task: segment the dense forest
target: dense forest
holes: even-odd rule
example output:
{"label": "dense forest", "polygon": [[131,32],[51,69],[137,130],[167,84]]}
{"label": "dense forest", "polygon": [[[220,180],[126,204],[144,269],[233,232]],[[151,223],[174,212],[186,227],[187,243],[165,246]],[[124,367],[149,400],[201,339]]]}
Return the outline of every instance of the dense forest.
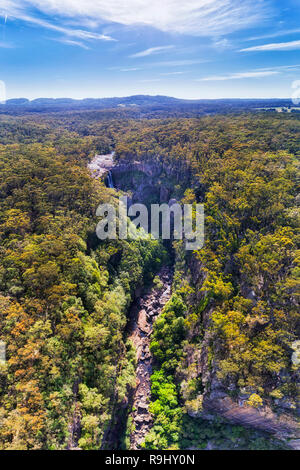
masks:
{"label": "dense forest", "polygon": [[[128,109],[97,109],[1,114],[0,123],[0,339],[6,346],[6,361],[0,361],[0,450],[129,448],[132,427],[130,398],[136,382],[136,351],[127,334],[130,307],[144,286],[159,285],[156,275],[163,266],[174,266],[172,295],[154,324],[150,348],[154,360],[150,408],[153,424],[141,447],[148,449],[286,449],[297,440],[299,364],[299,194],[300,117],[296,114],[256,113],[230,113],[199,117],[185,117],[178,107],[175,118],[152,110],[145,116]],[[145,239],[99,241],[95,235],[97,206],[101,203],[117,204],[117,196],[125,193],[145,204],[167,202],[173,198],[180,203],[205,204],[205,245],[200,251],[185,251],[183,240],[167,244],[149,237]],[[112,171],[117,189],[106,188],[105,178],[93,179],[86,165],[97,155],[113,152],[116,164]],[[119,431],[118,442],[111,442],[116,426]]]}

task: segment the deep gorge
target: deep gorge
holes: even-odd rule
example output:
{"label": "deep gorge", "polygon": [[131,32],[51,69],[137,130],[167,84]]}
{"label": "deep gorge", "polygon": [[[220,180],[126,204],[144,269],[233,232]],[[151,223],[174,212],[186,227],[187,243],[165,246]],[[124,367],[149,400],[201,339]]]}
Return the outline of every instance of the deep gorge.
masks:
{"label": "deep gorge", "polygon": [[[297,395],[299,372],[298,230],[297,161],[299,154],[299,116],[291,114],[252,113],[195,118],[128,118],[126,111],[92,112],[0,116],[0,241],[0,347],[6,351],[6,361],[0,360],[0,449],[80,449],[84,450],[144,448],[149,450],[184,449],[297,449],[299,445],[299,401]],[[99,204],[118,204],[118,194],[128,194],[128,202],[161,203],[205,204],[205,244],[201,250],[188,253],[181,240],[126,239],[98,240],[95,230],[98,222],[96,211]],[[100,167],[86,169],[96,154],[101,154]]]}
{"label": "deep gorge", "polygon": [[[141,444],[153,425],[153,418],[149,410],[149,402],[151,395],[151,379],[153,358],[149,349],[152,332],[152,322],[162,312],[156,309],[153,316],[153,305],[146,302],[150,315],[150,323],[147,323],[149,316],[148,311],[143,309],[145,303],[143,296],[135,300],[129,311],[130,325],[130,336],[137,351],[137,387],[130,392],[131,399],[128,404],[129,412],[121,412],[122,419],[127,421],[127,425],[117,420],[117,429],[110,434],[116,437],[121,429],[127,434],[127,444],[133,449],[139,449]],[[267,437],[269,433],[283,440],[297,436],[297,423],[287,416],[281,415],[280,418],[269,409],[260,412],[241,404],[237,405],[217,378],[214,373],[208,372],[207,363],[206,339],[204,333],[204,338],[201,356],[197,358],[198,363],[197,367],[199,376],[206,377],[206,382],[209,386],[205,391],[203,401],[203,409],[199,411],[189,411],[188,415],[196,420],[200,419],[214,427],[213,421],[218,416],[224,418],[224,427],[232,425],[244,426],[258,436]],[[182,199],[185,190],[191,185],[191,172],[189,168],[171,168],[162,164],[155,164],[134,162],[130,161],[115,162],[104,166],[104,172],[100,172],[100,176],[105,177],[108,187],[123,191],[129,198],[129,204],[139,202],[147,205],[167,203],[172,200]],[[192,256],[189,261],[189,269],[185,272],[190,278],[193,283],[197,283],[201,277],[201,267]],[[209,326],[209,318],[208,313],[203,315],[203,327]],[[154,303],[160,304],[158,292],[154,288],[153,295]],[[172,253],[173,264],[180,255]],[[297,439],[291,439],[291,445],[298,446]],[[188,361],[195,360],[194,352],[190,350],[191,356]],[[101,167],[101,156],[98,160]],[[202,302],[201,297],[196,302]],[[119,441],[121,448],[124,444]],[[170,250],[172,245],[167,245]],[[172,286],[169,282],[168,289]]]}

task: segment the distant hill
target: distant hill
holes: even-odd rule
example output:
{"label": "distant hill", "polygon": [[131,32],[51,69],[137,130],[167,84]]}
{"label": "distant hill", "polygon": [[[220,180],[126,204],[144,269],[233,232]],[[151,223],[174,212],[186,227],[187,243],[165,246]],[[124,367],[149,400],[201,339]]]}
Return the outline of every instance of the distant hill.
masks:
{"label": "distant hill", "polygon": [[145,117],[178,116],[198,116],[207,114],[236,112],[245,111],[275,111],[281,108],[287,108],[294,113],[298,109],[292,108],[292,103],[290,99],[227,99],[213,100],[209,99],[191,100],[180,99],[167,96],[134,95],[127,97],[97,98],[88,98],[80,100],[69,98],[38,98],[31,101],[25,98],[10,99],[4,104],[0,105],[0,112],[3,114],[14,114],[33,113],[56,112],[87,109],[92,110],[116,109],[129,111],[136,116]]}
{"label": "distant hill", "polygon": [[134,96],[120,98],[116,97],[108,98],[88,98],[80,100],[69,98],[40,98],[32,100],[31,101],[25,98],[13,99],[8,99],[5,106],[16,105],[37,106],[69,106],[67,105],[83,107],[116,107],[121,105],[130,106],[136,106],[159,105],[164,104],[169,105],[187,101],[174,98],[173,97],[161,96],[136,95]]}

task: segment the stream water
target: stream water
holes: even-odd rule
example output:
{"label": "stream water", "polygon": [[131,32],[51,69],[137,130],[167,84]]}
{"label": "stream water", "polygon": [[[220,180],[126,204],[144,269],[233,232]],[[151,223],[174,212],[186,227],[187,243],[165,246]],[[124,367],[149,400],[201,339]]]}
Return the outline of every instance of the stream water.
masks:
{"label": "stream water", "polygon": [[108,187],[113,189],[114,187],[114,185],[113,181],[112,172],[110,171],[108,171],[107,179],[106,179]]}

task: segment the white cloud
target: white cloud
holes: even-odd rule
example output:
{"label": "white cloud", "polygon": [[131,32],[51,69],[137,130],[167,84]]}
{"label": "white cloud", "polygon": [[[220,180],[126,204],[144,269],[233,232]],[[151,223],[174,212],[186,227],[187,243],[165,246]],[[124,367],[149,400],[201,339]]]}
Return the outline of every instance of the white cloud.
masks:
{"label": "white cloud", "polygon": [[256,78],[260,78],[279,74],[281,72],[274,70],[268,70],[266,71],[255,71],[236,73],[220,76],[211,76],[199,79],[196,81],[216,81],[235,80],[239,79]]}
{"label": "white cloud", "polygon": [[124,68],[122,69],[118,69],[122,72],[129,72],[138,71],[142,69],[140,68]]}
{"label": "white cloud", "polygon": [[282,43],[274,43],[256,46],[251,47],[249,48],[241,49],[240,53],[241,52],[262,51],[280,51],[295,50],[299,50],[300,48],[300,40],[296,40],[298,41],[293,41]]}
{"label": "white cloud", "polygon": [[214,41],[213,45],[216,49],[220,50],[224,50],[230,47],[231,47],[231,43],[228,39],[224,38],[222,39],[218,39]]}
{"label": "white cloud", "polygon": [[251,26],[265,18],[270,16],[269,0],[261,0],[254,3],[252,0],[145,0],[22,0],[2,0],[2,8],[8,15],[13,10],[28,12],[28,8],[33,7],[48,15],[54,15],[79,21],[92,24],[117,23],[128,26],[137,25],[144,25],[153,27],[166,32],[196,35],[212,36],[225,34]]}
{"label": "white cloud", "polygon": [[6,42],[0,41],[0,48],[6,48],[8,49],[13,48],[15,47],[11,44]]}
{"label": "white cloud", "polygon": [[149,56],[151,55],[163,53],[169,50],[174,48],[173,44],[168,46],[161,46],[149,48],[140,52],[130,55],[131,58],[137,58]]}
{"label": "white cloud", "polygon": [[166,67],[173,67],[190,65],[194,65],[208,62],[208,60],[196,59],[184,59],[182,60],[169,60],[165,61],[153,62],[150,64],[151,66]]}
{"label": "white cloud", "polygon": [[273,31],[269,33],[262,35],[248,38],[247,41],[253,41],[265,39],[278,37],[281,36],[287,36],[287,35],[300,33],[300,29],[299,28],[297,29],[283,30]]}
{"label": "white cloud", "polygon": [[297,70],[300,66],[300,64],[296,64],[294,65],[287,65],[277,66],[265,68],[261,68],[258,70],[264,71],[268,71],[272,70],[281,72],[282,71],[292,71]]}
{"label": "white cloud", "polygon": [[90,49],[87,45],[82,42],[69,39],[65,38],[58,38],[53,40],[69,46],[76,46],[82,48],[86,50],[88,50]]}
{"label": "white cloud", "polygon": [[176,71],[174,72],[169,72],[161,73],[161,75],[165,76],[180,75],[187,73],[187,72],[180,71]]}
{"label": "white cloud", "polygon": [[39,26],[43,28],[59,32],[67,36],[77,38],[83,40],[95,40],[114,41],[113,37],[95,32],[86,31],[81,29],[76,29],[68,28],[54,24],[42,19],[35,16],[28,15],[25,9],[20,6],[18,1],[13,0],[2,0],[2,3],[0,11],[0,15],[3,14],[6,22],[8,18],[18,19]]}
{"label": "white cloud", "polygon": [[139,82],[144,83],[159,82],[162,80],[158,78],[154,78],[152,79],[147,79],[139,80]]}
{"label": "white cloud", "polygon": [[114,39],[109,36],[97,33],[87,31],[79,29],[72,29],[58,26],[43,20],[38,19],[30,17],[24,17],[24,19],[39,26],[65,34],[66,36],[75,37],[79,39],[86,40],[95,40],[114,41]]}

